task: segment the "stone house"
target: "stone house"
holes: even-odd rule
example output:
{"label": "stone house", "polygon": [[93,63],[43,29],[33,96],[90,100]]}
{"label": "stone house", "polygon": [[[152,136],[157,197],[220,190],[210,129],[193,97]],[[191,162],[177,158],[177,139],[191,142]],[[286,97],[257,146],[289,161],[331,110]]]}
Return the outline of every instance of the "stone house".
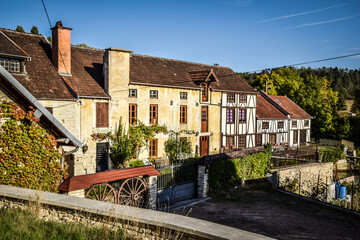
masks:
{"label": "stone house", "polygon": [[[50,44],[44,36],[26,33],[22,33],[0,28],[0,46],[1,65],[8,67],[10,73],[30,92],[81,142],[83,148],[67,158],[70,166],[70,176],[86,174],[109,169],[111,165],[109,158],[109,144],[107,139],[94,138],[91,136],[114,131],[118,125],[121,117],[126,125],[133,124],[135,118],[147,124],[164,125],[181,138],[187,138],[191,141],[194,155],[202,156],[221,152],[226,144],[226,134],[231,134],[235,137],[239,134],[254,134],[255,110],[256,103],[254,97],[256,92],[235,73],[229,68],[133,54],[132,51],[113,48],[103,50],[71,46],[71,28],[64,27],[60,21],[52,29],[53,44]],[[240,108],[246,109],[246,131],[237,130],[228,132],[220,123],[226,116],[226,107],[234,107],[234,114],[238,114]],[[164,145],[170,134],[158,134],[141,153],[139,158],[165,158]],[[223,102],[228,93],[238,96],[250,93],[246,98],[247,103],[242,103],[235,106]],[[247,140],[247,147],[254,146],[254,137],[249,137],[253,140]],[[10,65],[17,68],[9,68]]]}
{"label": "stone house", "polygon": [[[3,101],[16,103],[19,107],[25,111],[28,111],[31,106],[34,110],[34,116],[40,120],[39,125],[46,128],[46,130],[56,138],[57,142],[57,146],[62,155],[61,161],[64,161],[64,157],[81,148],[81,142],[70,133],[43,105],[25,88],[3,67],[0,64],[0,101],[3,102]],[[6,117],[0,120],[0,126],[6,121]],[[63,149],[71,149],[70,151],[66,151]]]}
{"label": "stone house", "polygon": [[257,122],[258,144],[260,144],[260,134],[262,134],[261,139],[261,144],[270,142],[274,145],[287,145],[291,147],[297,147],[308,144],[311,140],[311,121],[312,117],[296,104],[287,97],[285,96],[272,96],[260,90],[260,95],[257,97],[259,105],[257,109]]}
{"label": "stone house", "polygon": [[[64,27],[60,21],[52,28],[52,45],[44,36],[14,31],[0,28],[0,64],[42,104],[63,125],[80,141],[82,149],[68,156],[66,160],[71,167],[69,171],[70,176],[82,175],[111,169],[108,138],[95,137],[113,131],[119,126],[120,118],[127,127],[139,120],[148,125],[155,124],[164,125],[179,138],[186,138],[191,141],[194,155],[204,156],[230,150],[256,147],[259,132],[256,119],[257,109],[257,92],[244,81],[230,68],[134,54],[129,50],[110,48],[104,50],[80,47],[71,45],[71,28]],[[263,98],[288,117],[283,126],[293,126],[287,136],[279,136],[279,142],[286,141],[292,146],[304,141],[304,130],[306,142],[310,140],[310,117],[288,99],[277,99],[270,96]],[[165,158],[164,144],[171,134],[158,134],[140,154],[138,158]],[[268,142],[271,136],[264,132],[261,143]],[[275,101],[283,101],[282,106]]]}

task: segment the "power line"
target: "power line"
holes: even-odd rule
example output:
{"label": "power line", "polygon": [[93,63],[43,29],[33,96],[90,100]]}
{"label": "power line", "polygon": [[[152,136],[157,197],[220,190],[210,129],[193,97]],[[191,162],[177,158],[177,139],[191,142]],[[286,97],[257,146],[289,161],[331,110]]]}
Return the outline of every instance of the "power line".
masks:
{"label": "power line", "polygon": [[292,64],[276,67],[262,69],[253,71],[249,71],[250,73],[253,72],[257,72],[262,71],[268,69],[274,69],[284,67],[295,66],[308,64],[313,63],[322,62],[332,60],[344,58],[355,56],[356,56],[360,55],[360,53],[356,53],[352,54],[346,55],[334,57],[322,59],[320,60],[316,60],[305,62],[300,63]]}
{"label": "power line", "polygon": [[52,27],[52,26],[48,13],[45,5],[44,0],[42,0],[42,3],[47,17],[50,27],[51,29]]}

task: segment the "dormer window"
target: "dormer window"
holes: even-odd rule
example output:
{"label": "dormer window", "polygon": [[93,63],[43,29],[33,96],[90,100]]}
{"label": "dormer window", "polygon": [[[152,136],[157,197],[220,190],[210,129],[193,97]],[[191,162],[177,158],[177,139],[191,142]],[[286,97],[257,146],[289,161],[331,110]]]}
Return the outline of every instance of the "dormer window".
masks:
{"label": "dormer window", "polygon": [[201,85],[202,89],[201,91],[202,97],[202,101],[204,102],[208,102],[208,83],[204,82],[206,83],[202,83],[202,87]]}
{"label": "dormer window", "polygon": [[228,94],[227,97],[227,102],[232,103],[236,102],[235,101],[235,95],[233,94]]}
{"label": "dormer window", "polygon": [[239,95],[239,103],[246,103],[246,95]]}
{"label": "dormer window", "polygon": [[1,58],[0,59],[0,65],[6,69],[7,71],[11,72],[20,73],[20,60],[15,59]]}

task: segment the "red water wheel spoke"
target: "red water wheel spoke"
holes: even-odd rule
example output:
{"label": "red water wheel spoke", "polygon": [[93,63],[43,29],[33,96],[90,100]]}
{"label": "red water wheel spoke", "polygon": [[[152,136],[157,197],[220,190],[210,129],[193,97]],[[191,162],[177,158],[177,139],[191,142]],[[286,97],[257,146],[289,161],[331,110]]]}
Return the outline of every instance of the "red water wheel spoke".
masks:
{"label": "red water wheel spoke", "polygon": [[116,203],[116,197],[117,195],[115,189],[110,185],[106,183],[101,183],[103,184],[97,184],[92,186],[87,192],[85,196],[86,198],[95,199],[93,200],[103,201],[107,202]]}
{"label": "red water wheel spoke", "polygon": [[132,206],[139,206],[143,205],[145,197],[146,188],[146,184],[145,183],[141,178],[137,177],[134,178],[126,179],[122,184],[119,190],[118,197],[118,203],[120,204]]}

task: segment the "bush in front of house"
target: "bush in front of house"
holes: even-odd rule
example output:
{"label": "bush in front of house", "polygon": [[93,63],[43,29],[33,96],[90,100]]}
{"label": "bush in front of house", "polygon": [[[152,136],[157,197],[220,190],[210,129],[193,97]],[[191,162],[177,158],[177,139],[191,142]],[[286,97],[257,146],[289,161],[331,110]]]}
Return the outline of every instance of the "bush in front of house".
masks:
{"label": "bush in front of house", "polygon": [[0,184],[11,185],[19,187],[36,189],[53,192],[57,192],[57,188],[62,177],[66,177],[66,167],[63,169],[60,162],[61,155],[56,148],[57,144],[56,139],[37,123],[40,121],[34,115],[34,110],[30,108],[30,110],[26,112],[14,103],[2,102],[0,105],[0,119],[3,123],[0,127]]}
{"label": "bush in front of house", "polygon": [[129,166],[130,168],[135,167],[144,166],[144,162],[141,160],[133,160],[129,161]]}
{"label": "bush in front of house", "polygon": [[344,145],[342,145],[338,147],[322,149],[320,152],[320,154],[322,162],[331,162],[335,163],[340,160],[345,158],[346,157],[344,153]]}
{"label": "bush in front of house", "polygon": [[209,183],[210,191],[215,192],[227,190],[231,188],[241,184],[245,184],[245,180],[249,180],[263,178],[269,170],[270,166],[270,161],[271,153],[268,151],[264,152],[261,152],[249,155],[244,158],[237,158],[218,162],[211,165],[209,171]]}

